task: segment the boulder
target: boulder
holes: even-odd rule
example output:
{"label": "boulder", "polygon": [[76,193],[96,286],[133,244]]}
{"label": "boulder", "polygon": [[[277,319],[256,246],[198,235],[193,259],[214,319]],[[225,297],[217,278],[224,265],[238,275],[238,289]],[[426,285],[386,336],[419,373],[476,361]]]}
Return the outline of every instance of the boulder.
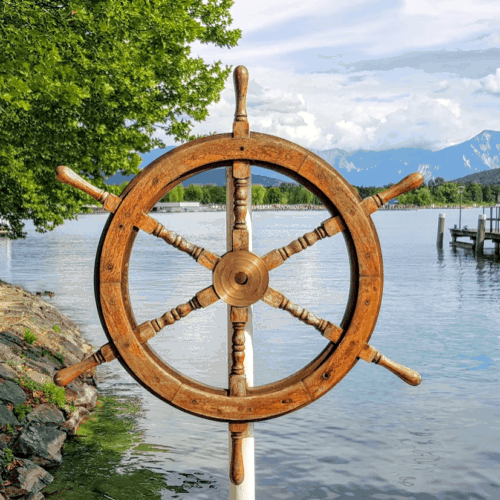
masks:
{"label": "boulder", "polygon": [[65,418],[63,413],[57,406],[53,404],[48,403],[46,404],[41,404],[33,408],[31,412],[28,414],[27,419],[28,422],[37,422],[54,427],[58,427],[65,422]]}
{"label": "boulder", "polygon": [[66,390],[66,394],[67,400],[71,402],[76,406],[83,406],[89,409],[94,409],[96,406],[98,397],[98,393],[96,388],[83,383],[78,380],[76,380],[67,386]]}
{"label": "boulder", "polygon": [[14,444],[14,450],[16,454],[22,457],[35,457],[39,458],[38,462],[42,465],[52,466],[60,464],[62,460],[61,450],[63,443],[66,438],[66,433],[46,425],[39,422],[31,422],[23,431]]}
{"label": "boulder", "polygon": [[62,424],[61,429],[66,432],[70,435],[75,435],[77,430],[81,423],[83,419],[87,418],[90,414],[89,410],[83,407],[77,407],[68,420]]}
{"label": "boulder", "polygon": [[27,399],[25,394],[23,390],[15,383],[11,381],[5,381],[2,383],[0,383],[0,402],[3,402],[5,404],[13,404],[15,405],[24,403]]}
{"label": "boulder", "polygon": [[53,481],[53,476],[42,468],[26,458],[21,461],[23,465],[13,470],[10,477],[11,484],[5,488],[5,492],[9,498],[17,498],[19,497],[31,500],[43,499],[45,497],[41,493],[42,489]]}
{"label": "boulder", "polygon": [[[12,440],[12,435],[10,434],[0,434],[0,454],[3,453],[4,448],[9,448]],[[0,456],[0,460],[3,460],[2,456],[4,455]]]}
{"label": "boulder", "polygon": [[12,411],[11,411],[4,405],[0,404],[0,426],[6,425],[8,424],[12,426],[16,426],[20,425],[20,423]]}
{"label": "boulder", "polygon": [[16,372],[6,365],[0,365],[0,378],[7,380],[13,381],[17,376]]}

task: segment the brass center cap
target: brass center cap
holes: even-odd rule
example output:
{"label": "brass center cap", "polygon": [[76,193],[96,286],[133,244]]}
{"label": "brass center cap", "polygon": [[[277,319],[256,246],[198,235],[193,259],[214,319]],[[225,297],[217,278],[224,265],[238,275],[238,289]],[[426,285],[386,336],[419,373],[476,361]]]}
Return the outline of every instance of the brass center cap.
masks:
{"label": "brass center cap", "polygon": [[225,302],[230,305],[241,307],[245,307],[253,304],[262,298],[268,286],[269,280],[268,270],[260,257],[248,251],[239,251],[235,252],[229,252],[223,256],[216,266],[213,273],[213,285],[218,296]]}

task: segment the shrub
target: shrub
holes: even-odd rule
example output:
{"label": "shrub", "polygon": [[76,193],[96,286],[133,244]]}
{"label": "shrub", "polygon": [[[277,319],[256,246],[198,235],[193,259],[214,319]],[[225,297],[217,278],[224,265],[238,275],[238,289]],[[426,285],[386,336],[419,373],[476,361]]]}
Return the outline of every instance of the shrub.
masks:
{"label": "shrub", "polygon": [[14,456],[12,451],[10,448],[6,448],[4,449],[5,459],[5,465],[7,466],[14,460]]}
{"label": "shrub", "polygon": [[31,391],[35,391],[40,390],[40,384],[33,380],[28,377],[22,377],[19,379],[15,379],[15,382]]}
{"label": "shrub", "polygon": [[19,421],[23,421],[31,411],[31,407],[23,404],[16,404],[13,411]]}
{"label": "shrub", "polygon": [[58,325],[54,325],[53,328],[54,332],[59,333],[60,331],[60,327]]}
{"label": "shrub", "polygon": [[42,385],[42,391],[44,391],[49,402],[54,403],[62,409],[66,408],[66,399],[65,388],[56,386],[54,382],[47,382]]}
{"label": "shrub", "polygon": [[37,339],[36,335],[32,333],[30,329],[25,329],[24,335],[23,337],[25,342],[30,345],[37,341]]}

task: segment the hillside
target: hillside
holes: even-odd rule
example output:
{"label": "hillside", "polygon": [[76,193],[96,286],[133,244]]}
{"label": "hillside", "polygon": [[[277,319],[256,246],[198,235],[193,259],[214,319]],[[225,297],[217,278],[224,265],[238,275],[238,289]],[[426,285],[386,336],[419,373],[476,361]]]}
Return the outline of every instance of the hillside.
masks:
{"label": "hillside", "polygon": [[500,168],[490,170],[486,170],[455,179],[451,182],[466,184],[469,183],[477,183],[483,185],[500,185]]}

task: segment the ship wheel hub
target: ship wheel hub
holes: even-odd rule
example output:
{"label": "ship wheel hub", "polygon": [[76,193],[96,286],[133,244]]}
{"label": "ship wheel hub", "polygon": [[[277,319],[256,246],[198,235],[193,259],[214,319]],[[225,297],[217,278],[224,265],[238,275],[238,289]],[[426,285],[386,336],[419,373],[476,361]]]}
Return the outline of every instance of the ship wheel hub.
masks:
{"label": "ship wheel hub", "polygon": [[230,305],[238,307],[246,307],[251,305],[260,300],[263,296],[268,287],[269,281],[269,274],[266,266],[261,258],[254,254],[248,251],[236,251],[226,253],[217,264],[213,273],[213,285],[218,296],[225,302]]}

